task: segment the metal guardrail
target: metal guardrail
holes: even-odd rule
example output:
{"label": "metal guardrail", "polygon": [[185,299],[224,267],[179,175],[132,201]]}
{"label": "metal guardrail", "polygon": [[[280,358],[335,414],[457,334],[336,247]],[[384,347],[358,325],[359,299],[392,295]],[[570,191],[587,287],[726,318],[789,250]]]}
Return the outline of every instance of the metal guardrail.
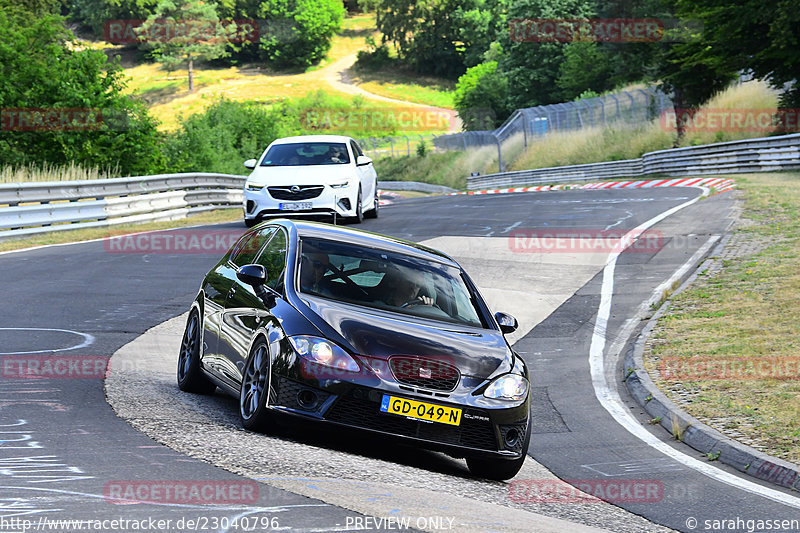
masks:
{"label": "metal guardrail", "polygon": [[800,133],[783,136],[744,140],[651,152],[638,159],[507,172],[467,178],[467,188],[471,190],[486,188],[515,187],[529,185],[615,178],[631,178],[660,175],[667,177],[680,177],[700,175],[800,170]]}
{"label": "metal guardrail", "polygon": [[245,176],[207,173],[190,173],[121,178],[117,179],[11,184],[0,184],[0,226],[0,240],[47,232],[109,226],[128,223],[174,220],[199,212],[223,207],[242,206]]}

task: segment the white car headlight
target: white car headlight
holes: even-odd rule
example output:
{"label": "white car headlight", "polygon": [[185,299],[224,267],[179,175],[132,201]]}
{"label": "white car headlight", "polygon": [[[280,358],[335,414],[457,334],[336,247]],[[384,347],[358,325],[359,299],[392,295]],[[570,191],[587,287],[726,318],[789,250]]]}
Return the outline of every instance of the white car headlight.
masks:
{"label": "white car headlight", "polygon": [[528,380],[522,376],[515,374],[507,374],[493,380],[482,395],[488,398],[510,400],[522,400],[527,393],[529,385]]}
{"label": "white car headlight", "polygon": [[359,372],[360,368],[357,362],[350,356],[339,346],[323,338],[301,335],[297,336],[288,337],[295,351],[302,357],[308,361],[340,370],[352,372]]}
{"label": "white car headlight", "polygon": [[335,184],[330,184],[330,187],[335,189],[344,188],[348,186],[349,186],[350,182],[348,181],[344,182]]}
{"label": "white car headlight", "polygon": [[251,182],[246,182],[245,186],[246,190],[255,192],[263,189],[265,185]]}

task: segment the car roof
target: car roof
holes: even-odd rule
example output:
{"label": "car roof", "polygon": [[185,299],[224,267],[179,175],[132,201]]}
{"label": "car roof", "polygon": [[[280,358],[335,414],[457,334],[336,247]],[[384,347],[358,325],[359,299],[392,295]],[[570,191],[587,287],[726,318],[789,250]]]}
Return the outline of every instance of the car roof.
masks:
{"label": "car roof", "polygon": [[285,219],[271,220],[288,228],[294,227],[299,238],[309,237],[344,242],[364,247],[384,250],[417,257],[427,260],[446,264],[460,268],[456,261],[446,254],[430,247],[396,238],[375,233],[321,223],[305,221],[297,221]]}
{"label": "car roof", "polygon": [[308,142],[334,142],[347,143],[352,139],[350,137],[339,135],[304,135],[302,136],[297,136],[280,138],[273,141],[272,145],[282,144],[286,144]]}

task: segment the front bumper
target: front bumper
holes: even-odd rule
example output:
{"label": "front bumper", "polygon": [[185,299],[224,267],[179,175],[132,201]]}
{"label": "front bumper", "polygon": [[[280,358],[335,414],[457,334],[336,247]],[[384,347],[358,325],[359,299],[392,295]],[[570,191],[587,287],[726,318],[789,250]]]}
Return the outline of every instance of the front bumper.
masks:
{"label": "front bumper", "polygon": [[[529,422],[529,405],[527,400],[506,408],[483,408],[471,405],[469,400],[460,395],[447,398],[432,397],[404,390],[389,390],[338,381],[334,386],[319,388],[305,381],[298,381],[282,376],[273,376],[273,387],[270,393],[270,408],[288,414],[363,430],[412,441],[424,448],[440,450],[458,457],[471,456],[480,456],[516,459],[524,453],[523,447]],[[462,408],[462,419],[459,427],[380,412],[381,399],[384,393],[439,405]],[[313,397],[314,402],[303,401]]]}
{"label": "front bumper", "polygon": [[[335,188],[325,185],[319,196],[307,199],[277,199],[272,197],[266,186],[258,191],[244,189],[244,218],[249,219],[266,218],[285,215],[306,217],[331,216],[351,217],[356,216],[357,185],[339,188]],[[295,210],[282,208],[282,204],[293,204],[298,202],[311,203],[311,209]]]}

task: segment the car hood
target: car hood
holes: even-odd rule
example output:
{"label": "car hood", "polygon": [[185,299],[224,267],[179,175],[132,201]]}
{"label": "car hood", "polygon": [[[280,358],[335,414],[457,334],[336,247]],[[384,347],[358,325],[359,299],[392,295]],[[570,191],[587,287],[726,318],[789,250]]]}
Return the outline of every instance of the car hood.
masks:
{"label": "car hood", "polygon": [[355,176],[351,164],[341,164],[339,165],[322,165],[279,167],[256,167],[247,179],[248,182],[268,186],[315,185],[341,183]]}
{"label": "car hood", "polygon": [[303,299],[314,316],[312,320],[325,336],[340,343],[370,363],[370,359],[386,360],[393,355],[406,355],[417,356],[454,364],[462,374],[480,378],[488,378],[501,366],[511,368],[513,355],[501,332],[403,316],[388,312],[377,311],[317,298]]}

